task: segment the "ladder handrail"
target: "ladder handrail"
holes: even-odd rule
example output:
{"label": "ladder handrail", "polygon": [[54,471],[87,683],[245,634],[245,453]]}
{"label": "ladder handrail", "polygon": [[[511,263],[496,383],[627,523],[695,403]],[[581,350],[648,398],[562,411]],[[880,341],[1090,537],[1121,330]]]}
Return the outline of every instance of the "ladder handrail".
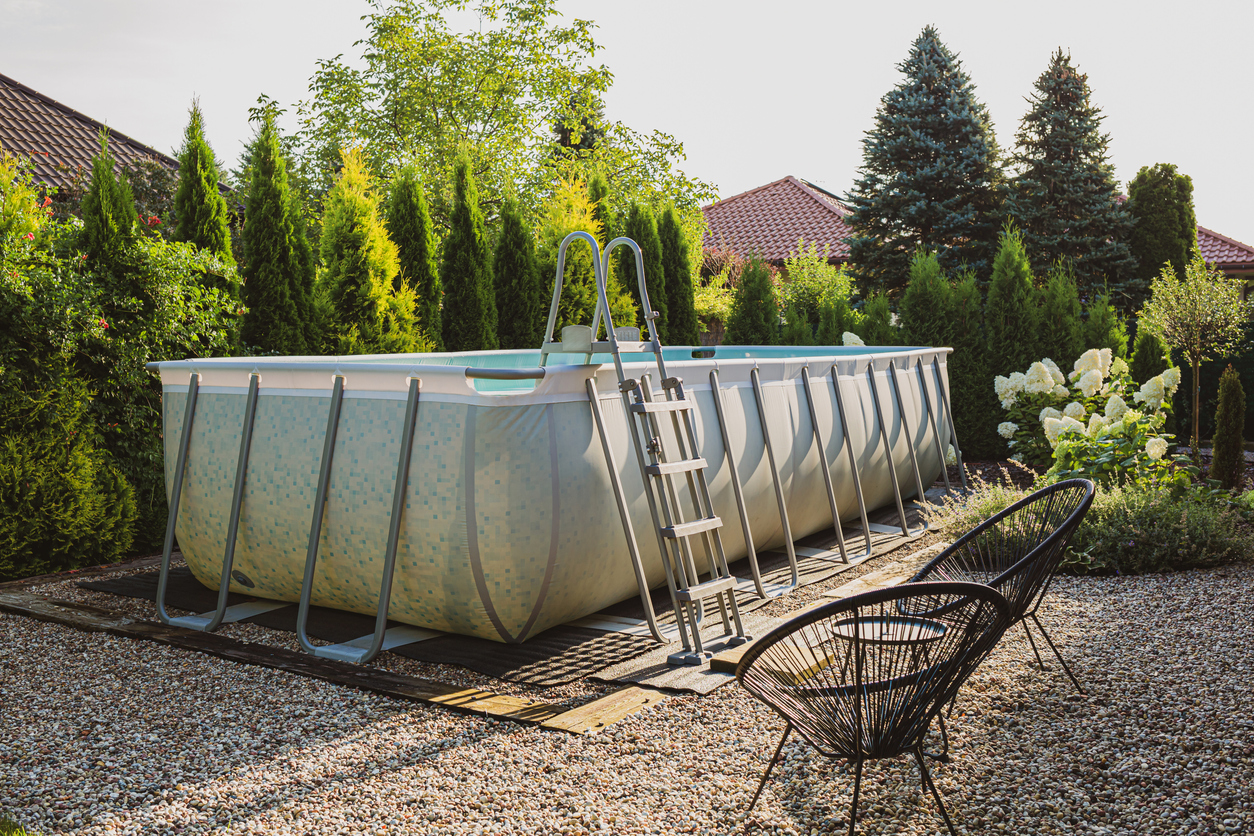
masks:
{"label": "ladder handrail", "polygon": [[[602,305],[606,313],[606,327],[620,379],[624,378],[618,351],[618,340],[614,334],[609,312],[607,284],[609,260],[614,250],[620,246],[626,246],[634,252],[637,271],[637,280],[642,308],[642,314],[648,327],[651,346],[656,358],[662,380],[666,380],[669,376],[666,370],[662,353],[662,348],[655,324],[658,313],[652,309],[648,295],[642,251],[638,243],[630,238],[621,236],[612,240],[605,246],[601,262],[603,269],[597,283]],[[594,316],[593,335],[595,339],[598,320]]]}

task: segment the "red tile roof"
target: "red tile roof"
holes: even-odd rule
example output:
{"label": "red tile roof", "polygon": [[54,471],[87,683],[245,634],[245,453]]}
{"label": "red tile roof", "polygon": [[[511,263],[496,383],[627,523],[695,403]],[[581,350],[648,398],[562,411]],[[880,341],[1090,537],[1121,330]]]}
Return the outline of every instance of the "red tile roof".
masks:
{"label": "red tile roof", "polygon": [[709,229],[704,240],[704,247],[728,247],[742,254],[755,253],[770,262],[781,262],[796,251],[799,238],[816,243],[820,250],[828,247],[829,261],[846,261],[849,256],[848,236],[852,233],[842,220],[847,211],[833,195],[792,175],[702,208]]}
{"label": "red tile roof", "polygon": [[1238,269],[1244,267],[1254,267],[1254,248],[1236,240],[1199,226],[1198,231],[1198,245],[1205,262],[1216,264],[1220,269]]}
{"label": "red tile roof", "polygon": [[[34,174],[38,181],[52,186],[63,186],[67,178],[56,166],[67,166],[72,170],[82,166],[90,170],[92,159],[99,149],[98,138],[101,123],[0,73],[0,146],[12,154],[33,157],[35,166]],[[178,161],[111,128],[109,135],[110,151],[118,162],[119,168],[145,158],[153,158],[171,168],[177,168]]]}

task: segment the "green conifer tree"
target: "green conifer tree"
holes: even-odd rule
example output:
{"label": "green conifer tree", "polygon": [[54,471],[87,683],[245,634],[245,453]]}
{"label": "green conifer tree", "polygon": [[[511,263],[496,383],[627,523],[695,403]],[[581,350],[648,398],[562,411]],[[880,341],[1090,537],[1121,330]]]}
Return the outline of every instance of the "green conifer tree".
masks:
{"label": "green conifer tree", "polygon": [[[607,292],[615,327],[635,327],[639,321],[639,308],[635,301],[638,294],[638,282],[634,292],[629,292],[625,281],[634,281],[635,273],[634,267],[628,274],[621,274],[614,259],[610,258],[602,264],[607,274]],[[599,230],[597,237],[602,247],[606,247],[616,236],[616,225],[612,210],[608,180],[598,171],[594,171],[587,182],[588,196],[593,206],[593,217]],[[551,289],[546,280],[541,283]]]}
{"label": "green conifer tree", "polygon": [[1244,447],[1245,396],[1239,375],[1232,365],[1228,365],[1220,377],[1214,435],[1212,442],[1213,456],[1208,478],[1216,480],[1224,490],[1234,490],[1243,486],[1245,466]]}
{"label": "green conifer tree", "polygon": [[112,265],[134,241],[136,212],[130,187],[126,180],[118,178],[115,173],[116,162],[108,149],[108,128],[101,128],[99,133],[100,153],[93,158],[91,179],[81,206],[83,225],[80,241],[81,248],[93,264]]}
{"label": "green conifer tree", "polygon": [[1087,77],[1072,66],[1070,56],[1059,50],[1054,53],[1049,66],[1036,82],[1028,113],[1024,116],[1016,136],[1017,147],[1013,160],[1020,173],[1012,182],[1006,210],[1021,230],[1028,258],[1037,265],[1052,264],[1064,258],[1071,262],[1081,292],[1088,296],[1105,281],[1120,299],[1136,265],[1126,245],[1133,221],[1120,201],[1119,190],[1108,155],[1109,136],[1100,132],[1102,114],[1092,103]]}
{"label": "green conifer tree", "polygon": [[[990,373],[994,376],[1026,371],[1030,364],[1040,359],[1036,302],[1031,271],[1021,235],[1016,228],[1007,223],[1002,232],[999,252],[994,260],[993,273],[989,285],[985,316],[987,339],[987,360]],[[987,385],[992,388],[991,377]]]}
{"label": "green conifer tree", "polygon": [[[673,343],[668,330],[668,294],[662,256],[662,247],[654,214],[647,205],[633,204],[622,225],[620,235],[633,239],[641,248],[645,272],[646,286],[651,306],[659,315],[656,322],[660,339],[665,343]],[[629,247],[621,247],[615,252],[618,259],[618,274],[639,310],[644,311],[639,295],[638,278],[634,254]]]}
{"label": "green conifer tree", "polygon": [[1133,380],[1140,384],[1145,383],[1171,366],[1170,350],[1161,337],[1147,327],[1137,327],[1130,367],[1130,374]]}
{"label": "green conifer tree", "polygon": [[854,233],[850,240],[852,268],[865,287],[893,290],[905,284],[912,255],[919,247],[937,253],[942,269],[952,271],[964,264],[987,276],[996,246],[1002,176],[998,148],[987,109],[975,98],[975,88],[956,56],[941,42],[936,29],[928,25],[916,39],[906,60],[897,67],[906,78],[883,98],[872,129],[863,139],[863,161],[859,177],[846,201],[852,211],[845,220]]}
{"label": "green conifer tree", "polygon": [[843,346],[843,334],[852,331],[855,323],[855,318],[849,303],[849,297],[844,283],[834,282],[825,289],[819,300],[819,322],[816,332],[816,341],[819,346]]}
{"label": "green conifer tree", "polygon": [[417,299],[416,315],[419,329],[430,340],[435,351],[442,350],[443,335],[440,308],[442,291],[437,262],[437,242],[427,202],[423,192],[419,168],[412,164],[401,168],[391,183],[385,212],[388,235],[397,246],[400,269],[393,283],[397,291],[403,281],[413,290]]}
{"label": "green conifer tree", "polygon": [[954,350],[947,360],[951,403],[958,442],[966,460],[994,459],[1005,455],[1006,443],[995,431],[1003,415],[992,384],[994,375],[987,362],[984,317],[978,280],[972,271],[964,271],[954,285],[950,298],[951,346]]}
{"label": "green conifer tree", "polygon": [[755,255],[749,257],[741,273],[726,326],[724,342],[730,345],[777,345],[780,337],[779,312],[774,283],[766,264]]}
{"label": "green conifer tree", "polygon": [[394,285],[399,269],[397,247],[388,237],[380,216],[379,203],[360,150],[352,149],[342,153],[342,168],[325,200],[320,250],[324,269],[320,281],[320,293],[326,298],[331,322],[331,340],[337,354],[404,353],[425,350],[429,345],[418,327],[414,294],[405,282]]}
{"label": "green conifer tree", "polygon": [[788,306],[785,312],[785,322],[780,332],[779,341],[781,345],[790,346],[809,346],[815,344],[814,332],[807,318],[799,309],[797,305],[793,304]]}
{"label": "green conifer tree", "polygon": [[443,326],[443,342],[447,351],[473,351],[497,349],[497,311],[491,261],[483,216],[479,206],[477,189],[471,174],[468,156],[461,154],[454,165],[454,197],[450,218],[450,230],[445,241],[440,276],[444,291]]}
{"label": "green conifer tree", "polygon": [[1134,222],[1129,239],[1130,252],[1138,262],[1126,295],[1131,306],[1138,307],[1150,296],[1150,284],[1165,263],[1170,263],[1178,276],[1182,276],[1193,251],[1197,246],[1197,225],[1193,201],[1193,184],[1190,177],[1180,173],[1174,165],[1160,163],[1150,167],[1142,167],[1129,184],[1127,208]]}
{"label": "green conifer tree", "polygon": [[246,346],[287,354],[306,354],[312,347],[307,342],[308,323],[302,317],[300,307],[303,291],[299,243],[296,239],[286,161],[282,153],[273,108],[265,108],[258,112],[259,127],[252,144],[251,175],[243,232],[243,299],[248,308],[241,327],[241,339]]}
{"label": "green conifer tree", "polygon": [[867,346],[892,346],[901,344],[901,331],[892,322],[892,305],[886,293],[876,291],[866,300],[861,311],[862,316],[851,330],[860,337]]}
{"label": "green conifer tree", "polygon": [[[668,341],[674,345],[695,346],[700,344],[700,325],[694,305],[694,292],[688,246],[674,204],[669,204],[663,212],[658,224],[667,299],[668,324],[667,329]],[[806,330],[812,341],[813,333],[807,322]]]}
{"label": "green conifer tree", "polygon": [[496,247],[493,269],[496,285],[496,302],[498,313],[498,340],[501,349],[536,349],[543,338],[544,317],[547,313],[543,289],[541,289],[532,233],[525,227],[517,201],[507,196],[501,211],[501,228]]}
{"label": "green conifer tree", "polygon": [[184,241],[211,252],[230,265],[235,264],[232,252],[227,205],[219,190],[219,168],[213,152],[204,137],[203,117],[198,100],[193,100],[182,148],[179,154],[178,186],[174,199],[175,240]]}
{"label": "green conifer tree", "polygon": [[1039,344],[1042,357],[1050,357],[1061,369],[1070,370],[1084,350],[1084,329],[1078,289],[1069,261],[1057,261],[1050,273],[1045,284],[1038,289]]}
{"label": "green conifer tree", "polygon": [[1085,348],[1111,348],[1114,356],[1126,358],[1128,337],[1125,325],[1112,303],[1109,295],[1103,293],[1094,298],[1087,312],[1087,319],[1084,326]]}
{"label": "green conifer tree", "polygon": [[910,266],[909,283],[902,297],[900,314],[902,337],[906,345],[919,346],[948,346],[952,340],[951,333],[950,307],[951,286],[944,276],[935,253],[920,251],[916,252]]}

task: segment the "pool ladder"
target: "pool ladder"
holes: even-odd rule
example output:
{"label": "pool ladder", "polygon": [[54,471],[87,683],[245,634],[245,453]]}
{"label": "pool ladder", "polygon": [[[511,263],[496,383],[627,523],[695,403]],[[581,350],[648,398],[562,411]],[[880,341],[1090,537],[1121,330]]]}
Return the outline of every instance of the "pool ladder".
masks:
{"label": "pool ladder", "polygon": [[[700,456],[693,416],[695,404],[687,395],[682,380],[667,374],[656,324],[658,315],[649,302],[641,250],[635,241],[622,237],[614,239],[601,251],[592,235],[578,231],[566,236],[559,249],[555,286],[541,356],[543,366],[551,353],[583,353],[587,363],[595,353],[609,353],[613,358],[622,399],[664,567],[682,650],[668,656],[671,665],[701,665],[714,654],[703,645],[701,634],[705,602],[712,599],[717,603],[725,637],[723,647],[748,642],[735,596],[737,579],[731,574],[720,534],[722,519],[715,514],[706,477],[707,461]],[[568,245],[583,239],[592,249],[598,299],[592,326],[567,325],[560,341],[553,339]],[[594,379],[590,376],[586,384],[650,631],[662,643],[670,640],[657,620]],[[613,326],[607,296],[607,276],[610,255],[620,245],[634,251],[640,297],[650,338],[641,341],[639,329]],[[635,380],[625,374],[621,353],[653,353],[664,397],[657,398],[648,373]],[[687,483],[691,515],[687,513],[676,483],[681,478]],[[704,573],[697,565],[692,542],[696,537],[705,556]],[[606,340],[596,340],[603,315]]]}

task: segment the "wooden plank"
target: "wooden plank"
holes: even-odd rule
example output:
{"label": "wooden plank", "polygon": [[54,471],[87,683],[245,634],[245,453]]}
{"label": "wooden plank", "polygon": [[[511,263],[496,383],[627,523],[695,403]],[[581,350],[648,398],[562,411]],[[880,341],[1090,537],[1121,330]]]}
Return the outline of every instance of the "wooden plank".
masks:
{"label": "wooden plank", "polygon": [[[710,670],[718,672],[734,674],[741,660],[755,642],[751,641],[737,646],[728,648],[716,654],[710,661]],[[825,600],[819,599],[786,614],[782,617],[780,624],[831,602]]]}
{"label": "wooden plank", "polygon": [[843,598],[869,591],[899,585],[909,580],[931,559],[950,544],[939,543],[917,551],[874,572],[866,574],[835,589],[822,593],[826,598]]}
{"label": "wooden plank", "polygon": [[630,685],[541,722],[542,728],[557,729],[578,734],[595,733],[666,699],[668,695],[662,692]]}
{"label": "wooden plank", "polygon": [[[161,562],[161,555],[154,555],[123,562],[68,570],[58,573],[35,576],[0,583],[0,590],[13,589],[17,590],[35,586],[50,584],[68,580],[76,580],[121,571],[159,566]],[[181,553],[175,552],[173,557],[181,559]]]}

